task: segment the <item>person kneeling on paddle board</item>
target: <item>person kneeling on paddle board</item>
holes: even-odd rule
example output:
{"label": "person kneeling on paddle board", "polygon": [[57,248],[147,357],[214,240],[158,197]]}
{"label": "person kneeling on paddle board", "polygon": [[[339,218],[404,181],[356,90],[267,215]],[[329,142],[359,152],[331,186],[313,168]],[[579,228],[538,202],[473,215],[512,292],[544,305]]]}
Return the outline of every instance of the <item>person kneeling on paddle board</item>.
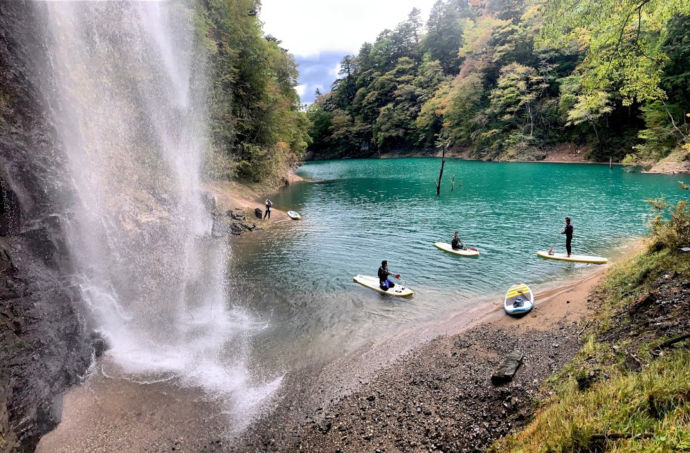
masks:
{"label": "person kneeling on paddle board", "polygon": [[571,245],[573,234],[574,229],[571,223],[571,219],[569,217],[565,217],[565,225],[564,230],[560,234],[566,234],[566,249],[568,259],[571,255]]}
{"label": "person kneeling on paddle board", "polygon": [[451,242],[451,246],[453,250],[463,250],[467,249],[467,248],[463,242],[459,237],[459,232],[456,231],[453,237]]}
{"label": "person kneeling on paddle board", "polygon": [[395,283],[388,279],[388,276],[393,276],[398,279],[400,276],[399,274],[395,275],[388,270],[388,264],[386,260],[382,260],[381,266],[378,270],[378,275],[380,283],[380,288],[383,290],[387,290],[394,287]]}

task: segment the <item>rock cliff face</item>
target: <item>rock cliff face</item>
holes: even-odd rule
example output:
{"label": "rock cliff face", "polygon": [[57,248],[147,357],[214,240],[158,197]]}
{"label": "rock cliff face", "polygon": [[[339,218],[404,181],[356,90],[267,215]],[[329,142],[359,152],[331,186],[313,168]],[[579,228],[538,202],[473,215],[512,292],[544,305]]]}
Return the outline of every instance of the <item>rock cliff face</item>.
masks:
{"label": "rock cliff face", "polygon": [[41,12],[26,1],[0,2],[0,451],[32,451],[41,436],[59,422],[61,394],[83,376],[91,362],[93,352],[79,308],[79,293],[71,280],[72,268],[65,246],[63,229],[70,214],[61,202],[70,185],[64,179],[63,164],[55,147],[54,129],[45,115],[37,87],[36,61],[47,57],[45,48],[39,40],[35,20]]}

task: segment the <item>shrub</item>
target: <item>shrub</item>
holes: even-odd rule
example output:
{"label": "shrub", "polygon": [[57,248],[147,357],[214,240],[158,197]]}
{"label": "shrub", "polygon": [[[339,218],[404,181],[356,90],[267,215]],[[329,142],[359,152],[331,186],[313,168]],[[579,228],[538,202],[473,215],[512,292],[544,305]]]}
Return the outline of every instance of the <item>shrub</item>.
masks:
{"label": "shrub", "polygon": [[654,251],[658,251],[667,248],[673,250],[681,247],[690,245],[690,212],[687,201],[680,201],[672,210],[668,205],[664,199],[650,200],[653,208],[658,214],[650,220],[650,227],[652,231],[652,242],[649,248]]}

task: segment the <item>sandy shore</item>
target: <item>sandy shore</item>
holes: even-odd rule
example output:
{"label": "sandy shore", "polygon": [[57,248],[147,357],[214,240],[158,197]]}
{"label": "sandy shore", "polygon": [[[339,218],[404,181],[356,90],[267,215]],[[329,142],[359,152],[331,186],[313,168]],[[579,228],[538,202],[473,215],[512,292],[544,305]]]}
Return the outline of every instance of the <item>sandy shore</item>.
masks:
{"label": "sandy shore", "polygon": [[[262,227],[270,226],[270,222],[265,222],[255,217],[254,211],[257,207],[263,211],[265,207],[263,199],[269,198],[276,191],[262,191],[256,190],[249,186],[230,181],[214,181],[204,183],[204,190],[213,195],[216,202],[217,208],[220,212],[224,212],[228,210],[240,211],[244,213],[249,221],[255,221]],[[271,208],[271,222],[277,222],[292,221],[285,212],[275,208]],[[298,178],[302,179],[293,174],[293,178]],[[297,179],[292,182],[297,182]]]}

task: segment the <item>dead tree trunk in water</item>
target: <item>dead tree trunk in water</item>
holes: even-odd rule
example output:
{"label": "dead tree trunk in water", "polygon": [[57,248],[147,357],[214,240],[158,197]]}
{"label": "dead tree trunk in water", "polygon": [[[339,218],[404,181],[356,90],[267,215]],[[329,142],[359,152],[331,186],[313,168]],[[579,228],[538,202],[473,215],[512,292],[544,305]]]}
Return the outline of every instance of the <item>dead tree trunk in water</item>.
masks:
{"label": "dead tree trunk in water", "polygon": [[440,196],[440,192],[442,177],[444,169],[445,161],[445,152],[448,146],[447,144],[446,144],[443,149],[442,154],[442,160],[439,177],[437,185],[437,196]]}

